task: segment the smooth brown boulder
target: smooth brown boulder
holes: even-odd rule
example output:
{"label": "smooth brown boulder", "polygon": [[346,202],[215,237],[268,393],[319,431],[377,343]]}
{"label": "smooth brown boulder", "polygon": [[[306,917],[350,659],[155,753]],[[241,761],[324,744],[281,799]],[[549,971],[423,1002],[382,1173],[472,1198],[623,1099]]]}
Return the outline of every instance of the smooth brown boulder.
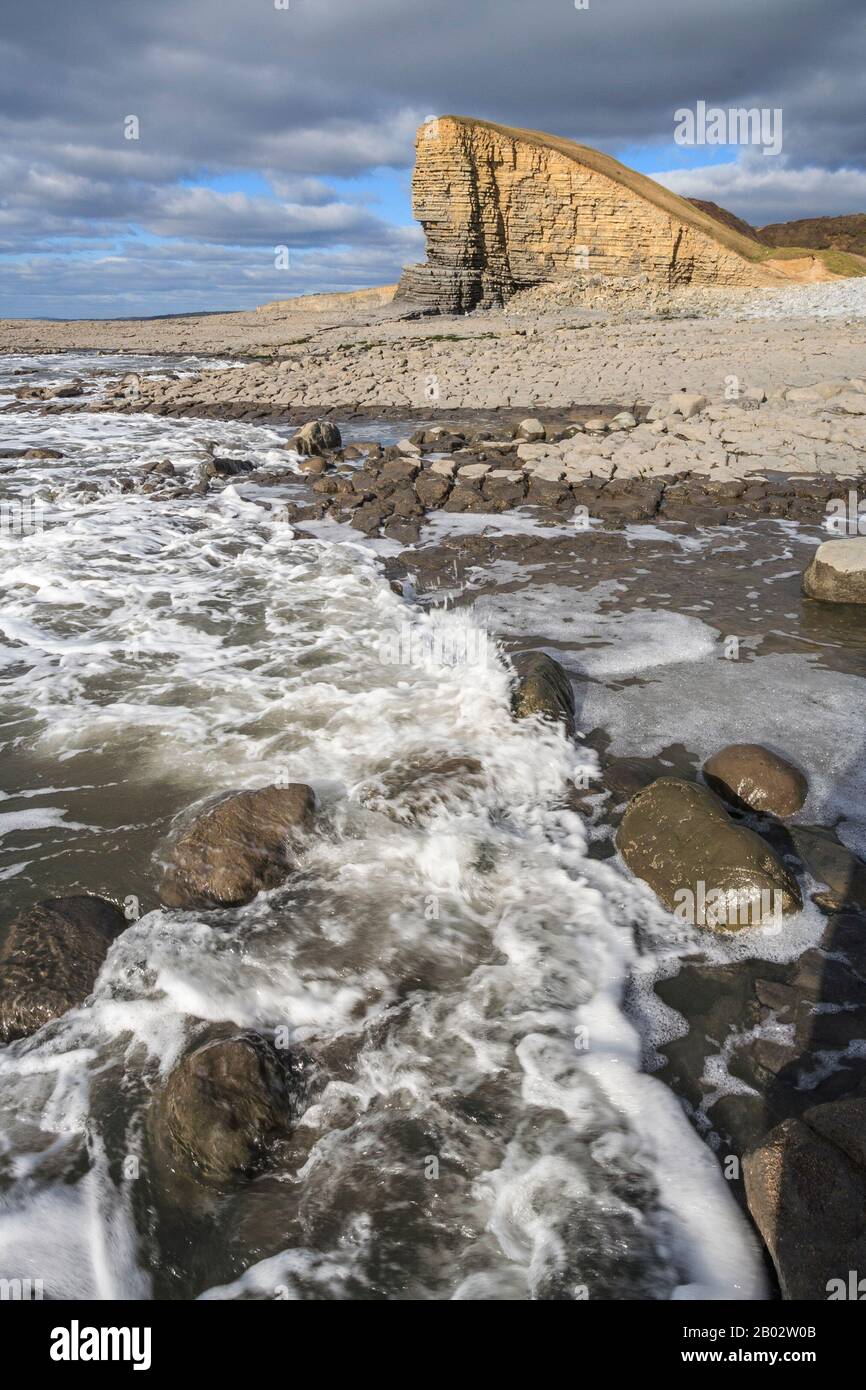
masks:
{"label": "smooth brown boulder", "polygon": [[287,447],[305,456],[322,456],[341,447],[342,440],[339,428],[330,421],[311,421],[302,427],[293,438],[288,441]]}
{"label": "smooth brown boulder", "polygon": [[28,1035],[70,1010],[83,1004],[91,992],[112,941],[130,925],[119,908],[98,896],[81,895],[45,900],[19,914],[9,926],[0,954],[0,1040],[7,1042]]}
{"label": "smooth brown boulder", "polygon": [[803,773],[787,760],[758,744],[741,743],[726,746],[706,761],[703,767],[703,773],[711,789],[734,806],[785,817],[793,815],[801,809],[808,794],[808,783]]}
{"label": "smooth brown boulder", "polygon": [[193,1176],[210,1183],[224,1184],[252,1176],[266,1165],[269,1144],[288,1133],[294,1117],[292,1077],[287,1057],[275,1049],[269,1041],[253,1032],[211,1039],[187,1052],[173,1069],[161,1092],[155,1097],[148,1114],[148,1131],[159,1161],[181,1177]]}
{"label": "smooth brown boulder", "polygon": [[866,536],[856,536],[824,542],[818,548],[804,575],[803,588],[807,596],[818,600],[837,603],[866,603]]}
{"label": "smooth brown boulder", "polygon": [[575,729],[575,702],[570,680],[562,665],[544,652],[534,651],[516,654],[511,657],[516,679],[512,697],[512,711],[518,719],[538,715],[563,724],[568,735],[573,736]]}
{"label": "smooth brown boulder", "polygon": [[837,1128],[829,1113],[847,1104],[840,1101],[806,1111],[802,1119],[788,1118],[776,1127],[742,1160],[748,1208],[775,1264],[783,1297],[787,1300],[824,1300],[848,1296],[850,1271],[866,1272],[866,1172],[816,1127]]}
{"label": "smooth brown boulder", "polygon": [[253,791],[230,794],[195,817],[174,839],[159,892],[160,901],[169,908],[236,907],[249,902],[261,891],[279,886],[292,868],[291,844],[310,824],[315,804],[313,789],[303,784],[292,784],[285,787],[270,786]]}
{"label": "smooth brown boulder", "polygon": [[658,779],[631,797],[616,836],[617,847],[631,871],[650,885],[665,906],[696,925],[729,931],[765,923],[779,914],[800,911],[802,900],[797,882],[771,847],[754,832],[734,823],[713,793],[699,785],[672,777]]}

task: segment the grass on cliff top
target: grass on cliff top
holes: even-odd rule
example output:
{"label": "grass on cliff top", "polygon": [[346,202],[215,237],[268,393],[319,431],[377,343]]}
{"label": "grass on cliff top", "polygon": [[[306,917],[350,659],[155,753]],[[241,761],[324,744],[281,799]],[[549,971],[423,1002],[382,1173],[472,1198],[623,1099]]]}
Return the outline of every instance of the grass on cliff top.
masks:
{"label": "grass on cliff top", "polygon": [[[746,260],[758,264],[775,256],[820,255],[831,272],[842,275],[863,275],[863,263],[845,253],[828,252],[823,253],[805,248],[789,248],[767,247],[736,231],[650,178],[622,164],[614,158],[595,149],[561,137],[537,131],[509,127],[493,122],[458,115],[446,115],[438,118],[465,127],[477,126],[491,130],[513,140],[517,140],[551,150],[588,167],[627,188],[668,214],[708,235]],[[841,258],[832,264],[824,256],[837,256]]]}

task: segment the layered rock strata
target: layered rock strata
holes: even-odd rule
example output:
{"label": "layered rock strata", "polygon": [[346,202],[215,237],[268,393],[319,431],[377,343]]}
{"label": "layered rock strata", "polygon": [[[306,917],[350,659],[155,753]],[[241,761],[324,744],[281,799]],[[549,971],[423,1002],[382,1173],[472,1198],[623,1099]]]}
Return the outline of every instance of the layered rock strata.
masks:
{"label": "layered rock strata", "polygon": [[397,291],[397,300],[411,300],[447,313],[503,304],[515,291],[549,281],[595,272],[615,276],[642,274],[669,287],[685,284],[744,286],[773,282],[773,274],[754,263],[758,244],[642,175],[595,150],[557,137],[454,116],[444,116],[424,122],[417,135],[412,207],[427,236],[427,263],[406,268]]}

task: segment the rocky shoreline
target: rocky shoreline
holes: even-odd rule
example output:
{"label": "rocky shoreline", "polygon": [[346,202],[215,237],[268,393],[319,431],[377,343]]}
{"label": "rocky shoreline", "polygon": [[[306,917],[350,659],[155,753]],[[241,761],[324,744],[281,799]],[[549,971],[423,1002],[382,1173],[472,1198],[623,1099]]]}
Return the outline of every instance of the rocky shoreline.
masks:
{"label": "rocky shoreline", "polygon": [[[408,604],[466,603],[477,598],[497,565],[527,567],[562,578],[580,562],[589,572],[617,574],[622,566],[621,533],[634,525],[682,526],[684,533],[772,518],[822,529],[836,504],[850,532],[851,500],[866,467],[866,378],[847,373],[767,388],[737,381],[737,395],[680,389],[648,399],[645,391],[596,405],[431,408],[426,405],[331,405],[327,411],[246,397],[259,366],[201,375],[183,382],[124,379],[99,402],[23,386],[15,404],[43,417],[79,410],[252,421],[300,428],[285,441],[286,463],[269,470],[210,446],[193,475],[166,458],[117,477],[117,488],[155,501],[207,495],[237,484],[262,488],[299,536],[323,522],[347,528],[339,537],[393,543],[382,567]],[[833,1283],[866,1261],[866,1173],[866,867],[829,826],[792,824],[808,791],[793,749],[722,748],[701,768],[674,747],[655,759],[612,757],[602,731],[581,728],[578,676],[538,647],[552,645],[539,621],[538,646],[504,639],[512,667],[512,715],[553,720],[568,738],[583,736],[600,761],[600,786],[572,789],[567,805],[595,828],[590,855],[621,860],[673,911],[678,890],[704,884],[736,912],[756,900],[779,931],[806,900],[826,918],[821,940],[784,965],[751,958],[724,966],[693,958],[654,985],[658,998],[686,1020],[688,1031],[660,1045],[646,1065],[675,1092],[762,1237],[784,1298],[826,1299]],[[150,1104],[146,1138],[171,1201],[186,1202],[197,1184],[225,1191],[269,1170],[311,1084],[310,1058],[257,1031],[200,1029]],[[166,845],[159,902],[218,914],[286,881],[294,871],[293,849],[316,830],[316,806],[310,786],[295,784],[227,794],[190,812]],[[20,1040],[87,1002],[109,947],[130,924],[115,904],[94,895],[39,901],[9,926],[0,951],[0,1039]],[[370,793],[385,813],[412,817],[484,773],[481,764],[457,757],[416,765]],[[858,537],[823,546],[804,579],[807,602],[831,610],[865,602],[866,542]],[[374,418],[419,426],[399,440],[344,443],[338,423]],[[430,537],[430,524],[465,515],[485,519],[477,532]],[[713,1065],[720,1056],[743,1090],[718,1092]],[[524,532],[497,531],[489,520],[512,513],[531,524]],[[3,449],[0,468],[53,452]],[[707,931],[737,929],[739,922],[702,920]],[[851,562],[837,563],[840,544],[853,547]]]}

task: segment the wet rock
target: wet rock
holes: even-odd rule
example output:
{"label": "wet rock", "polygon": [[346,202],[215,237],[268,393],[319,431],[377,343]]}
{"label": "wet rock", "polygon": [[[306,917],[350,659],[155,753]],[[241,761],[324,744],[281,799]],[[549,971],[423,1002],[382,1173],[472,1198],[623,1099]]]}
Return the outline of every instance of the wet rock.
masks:
{"label": "wet rock", "polygon": [[758,744],[732,744],[720,750],[704,763],[703,772],[708,784],[722,798],[735,806],[785,817],[793,815],[800,810],[808,795],[808,782],[801,771],[782,757]]}
{"label": "wet rock", "polygon": [[426,452],[450,452],[465,445],[466,439],[464,432],[452,431],[443,426],[434,426],[429,428],[416,431],[410,437],[410,442]]}
{"label": "wet rock", "polygon": [[798,1007],[795,1034],[796,1045],[801,1053],[826,1050],[845,1049],[853,1042],[866,1039],[866,1008],[826,1008],[817,1006],[810,1001],[802,1001]]}
{"label": "wet rock", "polygon": [[828,885],[829,894],[822,895],[824,905],[836,910],[848,906],[854,906],[866,911],[866,865],[839,842],[832,831],[819,827],[795,827],[790,830],[792,842],[805,865],[814,878]]}
{"label": "wet rock", "polygon": [[335,496],[339,490],[337,481],[332,475],[318,477],[312,485],[312,491],[319,496]]}
{"label": "wet rock", "polygon": [[840,912],[830,917],[821,939],[820,946],[826,951],[842,956],[854,966],[860,974],[866,977],[866,916],[861,912]]}
{"label": "wet rock", "polygon": [[801,996],[816,1002],[838,1005],[858,1003],[866,1005],[866,983],[842,961],[820,948],[812,947],[803,952],[797,960],[792,984]]}
{"label": "wet rock", "polygon": [[805,1113],[804,1119],[817,1133],[843,1151],[849,1159],[861,1168],[866,1169],[866,1098],[858,1095],[828,1104],[813,1107]]}
{"label": "wet rock", "polygon": [[535,418],[527,418],[519,423],[515,432],[515,437],[528,442],[538,442],[546,439],[546,429],[543,423]]}
{"label": "wet rock", "polygon": [[279,1138],[287,1136],[294,1118],[292,1075],[286,1055],[276,1050],[268,1040],[252,1032],[213,1039],[191,1049],[175,1066],[160,1093],[154,1099],[148,1115],[148,1133],[159,1163],[182,1176],[193,1176],[207,1183],[226,1184],[253,1176],[267,1166],[269,1148]]}
{"label": "wet rock", "polygon": [[530,480],[526,499],[529,504],[555,508],[560,508],[572,502],[572,496],[568,487],[565,483],[546,478],[533,475]]}
{"label": "wet rock", "polygon": [[483,496],[498,508],[503,510],[515,506],[519,506],[523,501],[525,489],[525,481],[522,473],[510,470],[493,470],[482,481]]}
{"label": "wet rock", "polygon": [[420,760],[387,770],[361,788],[358,797],[366,806],[401,822],[415,823],[428,817],[438,808],[465,795],[478,784],[483,774],[482,764],[475,758],[463,756],[444,759]]}
{"label": "wet rock", "polygon": [[382,533],[386,538],[394,540],[403,545],[413,545],[420,539],[420,529],[417,523],[409,519],[396,516],[386,520],[382,527]]}
{"label": "wet rock", "polygon": [[854,1115],[847,1115],[836,1120],[818,1112],[836,1110],[844,1101],[806,1111],[801,1119],[787,1118],[742,1160],[748,1206],[776,1267],[783,1299],[826,1300],[847,1286],[849,1271],[866,1270],[866,1174],[842,1149],[818,1131],[817,1124],[838,1134],[849,1134]]}
{"label": "wet rock", "polygon": [[731,820],[716,797],[707,789],[674,777],[662,778],[635,794],[628,806],[616,836],[616,845],[632,873],[647,882],[668,909],[678,911],[687,922],[717,930],[733,930],[766,923],[778,914],[799,911],[803,904],[796,880],[769,845],[760,836]]}
{"label": "wet rock", "polygon": [[804,592],[811,598],[834,603],[866,603],[866,537],[859,536],[825,542],[820,545],[805,573],[803,583]]}
{"label": "wet rock", "polygon": [[292,867],[290,843],[310,827],[315,801],[312,789],[302,783],[281,787],[274,786],[231,794],[194,817],[174,840],[158,895],[164,905],[173,908],[229,907],[248,903],[261,891],[273,888],[283,881]]}
{"label": "wet rock", "polygon": [[755,994],[762,1006],[774,1014],[777,1022],[787,1024],[794,1022],[796,1017],[796,1010],[799,1003],[799,995],[793,987],[780,981],[762,979],[755,982]]}
{"label": "wet rock", "polygon": [[9,926],[0,954],[0,1040],[7,1042],[28,1035],[69,1010],[83,1004],[93,988],[112,941],[129,925],[120,909],[101,897],[84,895],[45,900],[19,914]]}
{"label": "wet rock", "polygon": [[410,482],[416,477],[420,469],[419,461],[402,457],[386,463],[382,470],[381,477],[386,482],[393,482],[399,484]]}
{"label": "wet rock", "polygon": [[615,804],[620,804],[630,799],[635,793],[655,780],[657,775],[657,767],[653,759],[636,757],[610,758],[603,770],[602,780],[605,787],[611,794]]}
{"label": "wet rock", "polygon": [[220,457],[214,457],[199,467],[199,478],[204,480],[216,477],[231,477],[252,471],[254,467],[253,462]]}
{"label": "wet rock", "polygon": [[449,478],[438,473],[428,471],[418,476],[415,482],[415,492],[422,506],[429,508],[435,507],[444,501],[450,493],[451,485]]}
{"label": "wet rock", "polygon": [[456,485],[444,505],[444,510],[450,512],[473,512],[482,513],[491,509],[489,505],[478,486],[468,483],[461,483]]}
{"label": "wet rock", "polygon": [[390,504],[379,501],[364,505],[353,512],[351,523],[353,527],[368,536],[376,535],[386,518],[391,515],[393,509]]}
{"label": "wet rock", "polygon": [[542,651],[533,651],[512,655],[512,663],[517,678],[512,697],[512,711],[518,719],[539,715],[563,725],[567,734],[573,736],[575,729],[575,701],[570,679],[561,664]]}
{"label": "wet rock", "polygon": [[61,399],[78,397],[82,395],[84,391],[84,386],[81,381],[76,380],[69,383],[55,387],[46,389],[45,395],[46,399]]}
{"label": "wet rock", "polygon": [[442,476],[449,479],[453,477],[456,471],[457,465],[453,459],[435,460],[430,467],[430,473]]}
{"label": "wet rock", "polygon": [[410,487],[404,487],[395,491],[391,498],[394,516],[399,518],[418,517],[423,515],[424,508],[418,500],[414,490]]}
{"label": "wet rock", "polygon": [[329,460],[321,456],[313,455],[314,456],[304,457],[300,459],[297,466],[300,472],[313,476],[322,476],[331,465]]}
{"label": "wet rock", "polygon": [[340,431],[336,425],[329,421],[311,421],[303,426],[292,439],[288,440],[287,447],[303,455],[323,455],[342,447],[342,439]]}

